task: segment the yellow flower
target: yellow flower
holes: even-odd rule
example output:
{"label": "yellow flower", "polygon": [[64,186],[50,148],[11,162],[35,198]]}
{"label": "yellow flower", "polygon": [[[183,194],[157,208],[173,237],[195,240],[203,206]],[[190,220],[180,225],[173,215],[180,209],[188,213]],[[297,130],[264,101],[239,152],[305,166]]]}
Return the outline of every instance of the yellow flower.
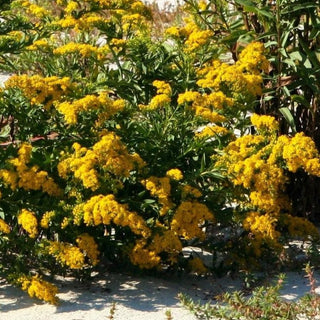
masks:
{"label": "yellow flower", "polygon": [[194,30],[189,36],[185,43],[186,46],[185,51],[189,53],[201,48],[208,42],[210,38],[213,34],[213,32],[209,30]]}
{"label": "yellow flower", "polygon": [[34,41],[32,45],[26,47],[27,50],[34,51],[40,49],[45,49],[49,47],[50,46],[48,40],[46,39],[42,39]]}
{"label": "yellow flower", "polygon": [[169,36],[176,37],[180,37],[181,33],[180,35],[180,29],[178,27],[172,26],[170,27],[169,27],[165,30],[165,34]]}
{"label": "yellow flower", "polygon": [[47,175],[49,174],[45,171],[40,171],[38,166],[32,166],[30,169],[27,165],[31,158],[32,149],[32,145],[28,143],[23,143],[18,151],[18,158],[9,159],[9,163],[15,167],[15,172],[11,172],[7,170],[0,170],[0,178],[2,178],[6,184],[10,185],[12,190],[15,190],[17,186],[26,190],[42,190],[50,195],[59,197],[62,193],[62,191],[52,178]]}
{"label": "yellow flower", "polygon": [[304,132],[300,132],[290,139],[289,144],[283,146],[283,158],[285,159],[288,169],[292,172],[296,172],[299,168],[303,168],[305,170],[310,170],[310,174],[318,175],[320,172],[319,154],[314,141],[309,137],[305,136]]}
{"label": "yellow flower", "polygon": [[177,102],[179,103],[177,104],[182,104],[186,102],[193,102],[199,99],[201,95],[199,92],[191,91],[186,91],[186,92],[179,94]]}
{"label": "yellow flower", "polygon": [[202,195],[201,191],[196,188],[193,187],[189,185],[184,185],[182,189],[182,194],[183,198],[187,198],[191,196],[191,197],[198,198],[202,196]]}
{"label": "yellow flower", "polygon": [[280,236],[280,232],[275,230],[276,225],[278,221],[278,217],[270,214],[261,215],[257,212],[250,212],[244,220],[243,222],[243,226],[245,230],[248,230],[255,234],[258,234],[264,238],[269,238],[273,240],[277,240]]}
{"label": "yellow flower", "polygon": [[172,92],[171,86],[167,83],[164,81],[156,80],[152,83],[157,89],[157,94],[163,94],[169,96],[171,96]]}
{"label": "yellow flower", "polygon": [[109,97],[107,92],[99,92],[99,95],[88,95],[80,99],[72,101],[73,102],[65,101],[60,103],[56,103],[55,107],[58,111],[64,115],[65,121],[69,124],[77,124],[78,115],[82,112],[88,112],[92,111],[97,110],[102,114],[103,120],[107,120],[113,115],[123,110],[125,106],[125,100],[119,99],[114,101]]}
{"label": "yellow flower", "polygon": [[294,237],[297,237],[304,240],[310,240],[307,238],[311,237],[313,241],[314,240],[319,240],[320,236],[319,231],[315,225],[309,221],[307,219],[286,214],[287,215],[283,215],[285,224],[288,228],[289,234]]}
{"label": "yellow flower", "polygon": [[[121,186],[120,177],[129,177],[131,171],[135,169],[141,169],[145,164],[138,154],[130,154],[126,147],[115,133],[106,131],[99,141],[93,145],[92,149],[81,148],[79,144],[75,143],[72,148],[76,151],[71,155],[60,162],[58,166],[58,172],[61,177],[66,178],[68,173],[73,173],[75,178],[80,180],[85,187],[96,191],[100,186],[100,179],[113,179],[109,181],[119,182],[118,187],[119,189]],[[96,169],[99,168],[103,170],[102,174]]]}
{"label": "yellow flower", "polygon": [[130,254],[130,259],[133,264],[137,265],[141,268],[149,269],[155,267],[159,265],[161,261],[160,254],[162,252],[166,252],[168,261],[172,264],[177,263],[177,258],[182,249],[182,244],[178,237],[173,231],[169,230],[164,230],[160,233],[156,233],[149,243],[144,239],[138,240]]}
{"label": "yellow flower", "polygon": [[96,55],[98,51],[98,47],[88,44],[84,43],[80,43],[70,42],[66,44],[53,50],[53,54],[56,55],[65,55],[69,54],[78,53],[83,57],[89,57],[93,55]]}
{"label": "yellow flower", "polygon": [[185,201],[178,207],[175,213],[171,222],[171,230],[174,231],[177,235],[182,236],[187,240],[195,238],[204,239],[205,235],[201,227],[204,222],[208,220],[214,221],[214,216],[207,207],[207,206],[196,201]]}
{"label": "yellow flower", "polygon": [[161,205],[160,214],[162,216],[166,214],[173,206],[173,205],[170,199],[171,188],[170,181],[169,177],[158,177],[152,176],[147,179],[141,182],[145,187],[148,191],[149,190],[151,195],[157,197]]}
{"label": "yellow flower", "polygon": [[26,230],[30,237],[31,238],[35,238],[38,234],[38,228],[37,230],[38,224],[37,219],[34,213],[34,212],[26,210],[27,209],[22,209],[19,215],[18,216],[18,224],[20,224],[22,226],[24,230]]}
{"label": "yellow flower", "polygon": [[97,265],[99,261],[98,257],[100,253],[98,249],[98,246],[95,241],[93,237],[86,233],[83,234],[79,236],[78,236],[76,241],[78,245],[78,246],[86,255],[90,260],[93,266]]}
{"label": "yellow flower", "polygon": [[50,224],[52,220],[55,215],[55,212],[53,211],[48,211],[44,213],[42,217],[40,222],[40,226],[45,229],[48,229]]}
{"label": "yellow flower", "polygon": [[1,169],[0,172],[0,179],[2,179],[5,185],[11,186],[9,187],[13,190],[15,190],[17,188],[18,184],[18,176],[16,172],[10,171],[5,169]]}
{"label": "yellow flower", "polygon": [[81,249],[68,243],[50,241],[49,243],[48,252],[55,257],[58,262],[71,268],[72,269],[82,269],[85,265],[85,257]]}
{"label": "yellow flower", "polygon": [[207,138],[217,136],[222,136],[230,133],[230,131],[223,127],[210,125],[205,127],[201,130],[202,131],[196,132],[196,137],[199,138]]}
{"label": "yellow flower", "polygon": [[265,132],[274,132],[279,130],[279,124],[274,117],[266,115],[261,115],[253,114],[251,117],[251,123],[255,126],[258,131]]}
{"label": "yellow flower", "polygon": [[138,240],[135,245],[130,254],[130,258],[131,262],[135,265],[137,265],[141,268],[150,269],[157,266],[159,264],[161,260],[160,256],[158,256],[156,252],[148,249],[149,248],[146,248],[147,244],[145,240],[143,238],[142,240]]}
{"label": "yellow flower", "polygon": [[178,181],[183,179],[183,175],[181,171],[178,169],[171,169],[166,172],[166,176],[174,180],[177,180]]}
{"label": "yellow flower", "polygon": [[154,110],[165,107],[165,106],[171,102],[171,98],[168,95],[164,94],[158,94],[153,97],[148,105],[139,105],[140,109],[150,110]]}
{"label": "yellow flower", "polygon": [[92,197],[80,207],[75,207],[73,212],[74,216],[79,215],[79,211],[83,211],[83,218],[84,222],[87,226],[104,224],[109,226],[112,222],[115,224],[124,227],[129,227],[134,234],[141,235],[146,238],[150,235],[150,231],[142,217],[136,213],[129,210],[127,205],[118,203],[113,195],[110,194],[105,196],[101,195],[94,196]]}
{"label": "yellow flower", "polygon": [[199,3],[199,9],[202,11],[206,10],[208,5],[208,3],[204,0],[200,0]]}
{"label": "yellow flower", "polygon": [[12,75],[5,83],[5,89],[13,88],[17,88],[21,89],[26,98],[30,100],[31,104],[43,104],[47,108],[52,107],[53,102],[58,100],[68,92],[72,87],[72,85],[69,77],[60,78],[55,76],[49,77],[42,77],[38,75],[31,76],[25,75]]}
{"label": "yellow flower", "polygon": [[256,74],[260,72],[260,70],[264,71],[266,74],[268,71],[270,63],[264,55],[264,47],[263,43],[259,42],[253,42],[249,44],[248,44],[245,49],[243,49],[239,56],[239,60],[237,62],[240,68],[245,70],[251,73]]}
{"label": "yellow flower", "polygon": [[66,228],[69,224],[70,223],[70,219],[68,217],[64,217],[62,221],[60,226],[62,230]]}
{"label": "yellow flower", "polygon": [[65,12],[70,14],[71,13],[79,8],[79,3],[75,1],[70,1],[65,9]]}
{"label": "yellow flower", "polygon": [[0,232],[7,234],[10,233],[11,229],[10,231],[10,226],[2,219],[0,217]]}
{"label": "yellow flower", "polygon": [[209,108],[200,106],[195,106],[195,114],[212,123],[220,123],[226,121],[227,118],[224,116],[214,111],[211,111]]}
{"label": "yellow flower", "polygon": [[18,282],[20,282],[23,290],[27,291],[30,297],[35,297],[41,300],[43,300],[50,303],[54,305],[57,305],[59,300],[57,296],[56,296],[58,292],[58,288],[54,285],[50,283],[45,281],[38,276],[29,277],[25,276],[18,278]]}

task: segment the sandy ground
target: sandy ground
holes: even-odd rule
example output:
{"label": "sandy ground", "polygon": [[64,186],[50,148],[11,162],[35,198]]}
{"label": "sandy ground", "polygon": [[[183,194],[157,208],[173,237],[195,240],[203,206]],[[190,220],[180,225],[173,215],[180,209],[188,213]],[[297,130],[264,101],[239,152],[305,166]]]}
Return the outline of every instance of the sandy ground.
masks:
{"label": "sandy ground", "polygon": [[[200,279],[192,276],[172,277],[166,279],[110,273],[98,277],[90,284],[83,284],[71,279],[58,279],[53,282],[59,287],[59,294],[60,302],[59,306],[52,306],[31,298],[24,292],[8,284],[1,278],[0,283],[0,320],[103,320],[109,319],[112,304],[116,302],[116,308],[113,320],[166,320],[165,310],[170,310],[174,320],[196,320],[194,316],[181,305],[177,297],[178,293],[182,292],[192,297],[196,300],[207,302],[212,299],[218,294],[227,291],[239,290],[242,282],[238,279],[224,278],[218,279],[210,277]],[[294,300],[309,292],[310,287],[303,273],[291,272],[287,275],[281,294],[284,299]],[[316,274],[317,284],[317,292],[320,292],[320,274]]]}

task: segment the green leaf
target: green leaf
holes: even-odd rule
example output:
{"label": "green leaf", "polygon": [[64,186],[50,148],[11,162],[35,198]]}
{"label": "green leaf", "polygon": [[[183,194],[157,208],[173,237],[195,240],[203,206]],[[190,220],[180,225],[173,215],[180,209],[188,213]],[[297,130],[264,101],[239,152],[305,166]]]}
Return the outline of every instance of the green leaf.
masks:
{"label": "green leaf", "polygon": [[295,63],[292,59],[284,59],[283,62],[290,66],[296,71],[297,69],[297,67]]}
{"label": "green leaf", "polygon": [[157,201],[153,199],[144,199],[144,203],[149,204],[155,203]]}
{"label": "green leaf", "polygon": [[5,219],[5,215],[3,210],[4,209],[0,208],[0,218],[4,220]]}
{"label": "green leaf", "polygon": [[236,0],[235,3],[236,3],[243,6],[245,11],[256,13],[257,15],[261,15],[267,17],[271,19],[274,19],[274,15],[269,11],[268,7],[265,7],[262,9],[257,8],[255,3],[249,0]]}
{"label": "green leaf", "polygon": [[292,60],[295,60],[302,61],[304,58],[301,52],[299,51],[294,51],[289,54],[289,55]]}
{"label": "green leaf", "polygon": [[302,10],[305,11],[307,9],[312,9],[312,8],[316,9],[318,6],[319,5],[314,3],[316,2],[311,2],[307,3],[299,4],[295,3],[295,4],[290,6],[290,5],[287,6],[282,10],[282,14],[293,13],[291,12],[302,11]]}
{"label": "green leaf", "polygon": [[305,96],[299,95],[292,95],[291,98],[292,101],[301,104],[306,107],[309,108],[310,104],[309,103],[304,97]]}
{"label": "green leaf", "polygon": [[0,138],[7,138],[9,136],[10,132],[11,129],[9,125],[7,125],[3,127],[0,132]]}
{"label": "green leaf", "polygon": [[295,133],[297,132],[295,123],[294,118],[291,112],[287,107],[282,107],[284,108],[280,108],[279,110],[286,120],[290,127],[293,133]]}
{"label": "green leaf", "polygon": [[[304,40],[300,37],[299,39],[299,43],[302,47],[306,54],[308,58],[304,64],[306,68],[319,67],[320,67],[320,64],[318,60],[317,56],[314,51],[312,51]],[[313,66],[311,64],[312,62]],[[308,60],[308,64],[307,62]]]}

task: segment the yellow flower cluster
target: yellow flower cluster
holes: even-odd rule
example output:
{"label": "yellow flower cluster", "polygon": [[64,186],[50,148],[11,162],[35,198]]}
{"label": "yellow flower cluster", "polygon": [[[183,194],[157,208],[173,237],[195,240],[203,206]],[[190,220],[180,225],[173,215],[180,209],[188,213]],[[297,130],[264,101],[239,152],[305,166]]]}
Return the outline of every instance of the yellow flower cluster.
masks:
{"label": "yellow flower cluster", "polygon": [[22,6],[26,8],[27,8],[27,13],[35,16],[36,17],[41,19],[46,17],[51,14],[50,13],[47,9],[38,5],[37,5],[31,1],[26,1],[26,0],[22,2]]}
{"label": "yellow flower cluster", "polygon": [[70,101],[59,102],[55,104],[55,108],[64,115],[65,121],[69,124],[76,124],[77,120],[78,114],[82,112],[87,112],[97,110],[100,112],[100,115],[105,121],[113,115],[123,110],[125,106],[125,101],[121,99],[116,100],[112,100],[109,96],[107,92],[101,92],[97,95],[88,95],[78,100]]}
{"label": "yellow flower cluster", "polygon": [[157,88],[157,94],[164,94],[170,96],[172,95],[172,91],[171,87],[167,82],[158,80],[156,80],[152,82],[153,86]]}
{"label": "yellow flower cluster", "polygon": [[189,185],[184,185],[182,188],[182,197],[185,198],[189,198],[190,196],[196,198],[198,198],[202,196],[202,194],[200,190]]}
{"label": "yellow flower cluster", "polygon": [[253,74],[259,74],[261,70],[267,74],[270,66],[270,63],[264,54],[265,49],[263,43],[259,42],[252,42],[243,49],[239,56],[239,60],[238,60],[237,64],[241,70],[246,71]]}
{"label": "yellow flower cluster", "polygon": [[176,169],[171,169],[166,172],[166,176],[173,180],[174,180],[178,181],[183,179],[183,175],[181,171],[180,170],[175,168]]}
{"label": "yellow flower cluster", "polygon": [[268,213],[263,215],[257,212],[250,212],[243,221],[243,225],[244,229],[251,232],[255,235],[259,235],[263,238],[265,239],[267,238],[273,240],[277,240],[280,236],[280,232],[275,230],[278,222],[278,218],[276,215],[268,214]]}
{"label": "yellow flower cluster", "polygon": [[67,3],[67,5],[64,11],[69,14],[72,14],[72,12],[77,10],[77,8],[78,10],[80,6],[78,2],[74,1],[69,1],[69,3]]}
{"label": "yellow flower cluster", "polygon": [[[133,0],[112,1],[104,0],[97,1],[95,0],[86,0],[81,2],[71,1],[58,1],[62,8],[64,14],[63,18],[53,22],[53,25],[57,25],[66,28],[72,28],[76,31],[85,31],[101,25],[107,25],[110,23],[113,27],[117,24],[121,24],[121,32],[127,32],[128,34],[139,29],[146,29],[148,26],[147,22],[149,14],[148,8],[141,1]],[[81,12],[78,19],[74,17],[74,12]],[[96,10],[97,4],[100,8],[100,11]]]}
{"label": "yellow flower cluster", "polygon": [[254,253],[259,257],[262,252],[262,245],[266,240],[275,250],[281,246],[277,241],[281,235],[276,229],[279,225],[288,229],[290,235],[304,237],[311,236],[317,240],[319,233],[313,224],[304,219],[293,217],[285,212],[289,212],[291,208],[289,199],[285,192],[285,186],[288,180],[285,170],[295,172],[299,169],[303,169],[310,174],[319,176],[320,170],[319,154],[314,142],[302,133],[297,133],[294,137],[284,136],[275,136],[279,126],[274,117],[253,115],[251,119],[253,124],[261,131],[261,135],[249,135],[241,137],[231,143],[224,149],[225,155],[217,162],[217,166],[222,165],[226,170],[234,185],[241,185],[249,191],[248,206],[260,212],[250,212],[243,221],[243,228],[255,236],[249,241]]}
{"label": "yellow flower cluster", "polygon": [[85,256],[81,249],[80,248],[69,243],[60,242],[56,241],[49,241],[47,250],[49,254],[53,255],[58,262],[62,265],[65,265],[72,269],[82,269],[85,265]]}
{"label": "yellow flower cluster", "polygon": [[132,263],[132,264],[137,265],[141,268],[148,269],[154,268],[154,267],[158,266],[161,260],[160,256],[154,251],[148,249],[147,246],[147,241],[144,239],[142,239],[137,241],[135,245],[130,254],[130,259]]}
{"label": "yellow flower cluster", "polygon": [[191,103],[191,107],[195,114],[213,123],[219,123],[225,121],[226,117],[214,110],[222,111],[225,108],[233,106],[233,99],[226,97],[222,91],[217,92],[213,92],[209,94],[201,94],[198,92],[191,91],[187,91],[178,95],[178,104]]}
{"label": "yellow flower cluster", "polygon": [[30,169],[27,165],[31,158],[32,149],[32,145],[28,143],[23,143],[19,149],[17,158],[10,159],[9,163],[15,167],[15,171],[12,171],[4,169],[0,169],[0,177],[4,182],[6,184],[10,186],[13,191],[18,187],[27,190],[41,190],[46,193],[53,196],[61,196],[62,191],[52,178],[48,176],[48,172],[41,170],[40,171],[38,166],[32,166]]}
{"label": "yellow flower cluster", "polygon": [[121,21],[123,29],[126,32],[130,32],[130,31],[138,29],[142,27],[146,27],[147,24],[146,17],[142,15],[139,13],[127,13],[122,16]]}
{"label": "yellow flower cluster", "polygon": [[216,91],[228,91],[231,96],[230,98],[237,100],[240,95],[245,95],[249,97],[253,96],[262,95],[262,77],[260,73],[249,73],[244,71],[240,64],[241,60],[238,60],[236,64],[230,65],[222,62],[218,60],[215,60],[209,65],[198,71],[200,78],[197,82],[198,85],[203,88],[210,88]]}
{"label": "yellow flower cluster", "polygon": [[60,225],[61,229],[62,230],[66,228],[69,224],[71,221],[72,220],[68,217],[64,217]]}
{"label": "yellow flower cluster", "polygon": [[252,135],[248,135],[239,138],[228,145],[225,149],[225,155],[221,157],[217,165],[222,164],[226,167],[234,185],[241,185],[250,191],[250,197],[251,205],[265,211],[277,213],[284,209],[290,209],[287,197],[283,193],[287,179],[284,171],[274,159],[272,149],[275,143],[270,140],[271,136]]}
{"label": "yellow flower cluster", "polygon": [[82,43],[68,42],[68,43],[53,50],[53,54],[56,55],[66,55],[75,53],[79,53],[83,58],[86,58],[92,56],[96,56],[101,53],[105,51],[104,47],[99,48],[99,47],[84,43]]}
{"label": "yellow flower cluster", "polygon": [[79,222],[79,213],[80,209],[82,212],[84,223],[88,226],[104,224],[105,225],[109,225],[113,223],[119,226],[125,227],[129,227],[134,234],[141,235],[146,238],[150,236],[150,231],[145,222],[143,218],[136,213],[129,211],[127,204],[121,204],[116,201],[114,195],[110,194],[108,195],[99,195],[91,197],[88,201],[74,208],[74,211],[73,211],[76,221]]}
{"label": "yellow flower cluster", "polygon": [[292,172],[296,172],[299,168],[303,168],[307,172],[312,175],[320,176],[320,162],[319,153],[314,142],[311,138],[306,136],[302,131],[290,139],[288,139],[288,143],[283,146],[283,157],[286,161],[288,169]]}
{"label": "yellow flower cluster", "polygon": [[201,94],[199,92],[191,91],[186,91],[186,92],[179,94],[177,101],[179,105],[180,104],[181,104],[193,102],[198,100],[201,99]]}
{"label": "yellow flower cluster", "polygon": [[[70,172],[74,173],[75,178],[81,180],[84,186],[93,190],[97,190],[100,186],[99,177],[104,178],[109,178],[121,184],[120,180],[115,180],[124,177],[129,177],[131,171],[143,167],[144,163],[138,154],[130,154],[126,147],[115,133],[111,132],[106,132],[98,142],[90,149],[82,147],[77,143],[73,144],[74,154],[58,163],[58,169],[59,175],[63,178],[67,178],[67,174]],[[97,168],[102,172],[102,176],[99,176]],[[112,179],[111,174],[115,176]]]}
{"label": "yellow flower cluster", "polygon": [[11,230],[10,231],[10,226],[2,219],[0,217],[0,232],[7,234],[9,234]]}
{"label": "yellow flower cluster", "polygon": [[171,230],[175,232],[179,236],[181,236],[188,240],[195,238],[203,239],[205,238],[205,234],[201,227],[206,220],[213,221],[214,217],[206,205],[202,204],[197,201],[185,201],[180,204],[175,213],[171,222]]}
{"label": "yellow flower cluster", "polygon": [[166,214],[173,206],[173,205],[170,199],[171,188],[170,181],[169,177],[158,177],[152,176],[147,179],[143,180],[142,183],[145,187],[148,191],[149,190],[151,195],[157,197],[160,204],[162,206],[160,210],[160,215],[162,216]]}
{"label": "yellow flower cluster", "polygon": [[283,215],[283,221],[286,226],[287,226],[289,234],[294,237],[297,237],[301,239],[306,240],[310,237],[314,240],[319,240],[320,236],[320,234],[318,228],[312,223],[306,219],[304,218],[293,216],[288,214],[284,214],[286,215]]}
{"label": "yellow flower cluster", "polygon": [[221,136],[229,134],[230,132],[229,130],[223,127],[215,125],[209,125],[205,127],[201,130],[202,131],[196,132],[196,138],[208,138],[217,136]]}
{"label": "yellow flower cluster", "polygon": [[97,265],[99,261],[98,257],[100,253],[98,249],[98,246],[95,241],[93,237],[86,233],[84,233],[77,237],[76,241],[78,246],[85,254],[89,259],[91,263],[93,266]]}
{"label": "yellow flower cluster", "polygon": [[50,45],[47,39],[40,39],[33,42],[32,45],[27,46],[26,49],[32,51],[39,50],[39,49],[43,50],[49,48],[50,46]]}
{"label": "yellow flower cluster", "polygon": [[38,234],[38,222],[34,212],[24,209],[23,208],[18,216],[18,224],[20,224],[25,231],[29,234],[30,238],[36,238],[36,237]]}
{"label": "yellow flower cluster", "polygon": [[171,102],[171,97],[172,91],[171,86],[167,83],[163,81],[158,80],[154,80],[153,84],[157,89],[157,94],[153,97],[148,105],[139,105],[140,109],[145,110],[155,110],[161,108],[162,108]]}
{"label": "yellow flower cluster", "polygon": [[267,71],[268,67],[268,62],[263,53],[263,45],[257,42],[253,42],[246,47],[241,53],[237,62],[231,65],[217,60],[213,61],[198,71],[199,80],[196,83],[202,88],[214,91],[203,95],[192,93],[194,97],[188,92],[179,96],[178,103],[180,104],[186,101],[192,102],[192,108],[200,115],[212,122],[218,122],[225,121],[222,119],[217,120],[209,118],[209,111],[214,112],[220,112],[236,106],[239,109],[245,109],[250,104],[236,103],[246,97],[250,100],[258,95],[262,95],[262,80],[261,71]]}
{"label": "yellow flower cluster", "polygon": [[60,78],[56,76],[48,77],[43,77],[39,75],[30,76],[26,75],[14,75],[5,82],[5,89],[14,88],[19,88],[28,99],[30,99],[31,104],[42,104],[48,109],[53,103],[55,101],[59,100],[63,96],[67,94],[72,87],[71,81],[69,77]]}
{"label": "yellow flower cluster", "polygon": [[190,53],[202,48],[204,45],[208,43],[213,34],[214,33],[210,30],[203,30],[195,29],[188,37],[186,41],[185,42],[185,47],[186,45],[185,52]]}
{"label": "yellow flower cluster", "polygon": [[266,115],[261,115],[253,114],[251,117],[251,121],[252,125],[254,125],[258,131],[262,133],[266,132],[270,134],[271,133],[279,130],[279,124],[274,117]]}
{"label": "yellow flower cluster", "polygon": [[176,234],[170,230],[166,230],[161,234],[156,234],[149,244],[146,239],[141,239],[137,241],[130,255],[131,262],[135,265],[137,265],[141,268],[149,269],[158,266],[161,260],[159,255],[161,252],[165,252],[169,255],[168,260],[169,258],[170,263],[177,263],[177,257],[182,250],[182,246],[181,242]]}
{"label": "yellow flower cluster", "polygon": [[57,305],[59,300],[57,296],[56,296],[58,292],[58,288],[54,285],[46,281],[45,281],[38,276],[29,277],[25,276],[23,276],[18,279],[19,284],[20,283],[23,290],[28,292],[29,296],[31,297],[35,297],[46,302],[50,303],[54,305]]}
{"label": "yellow flower cluster", "polygon": [[41,219],[40,224],[41,228],[48,229],[52,220],[55,216],[55,212],[53,211],[48,211],[44,213]]}
{"label": "yellow flower cluster", "polygon": [[213,36],[213,32],[210,30],[201,30],[197,24],[190,17],[186,17],[184,20],[186,24],[182,27],[169,26],[165,31],[165,34],[170,37],[183,39],[184,43],[184,49],[186,53],[190,54],[194,53],[198,50],[203,48],[207,44],[209,43],[212,36]]}
{"label": "yellow flower cluster", "polygon": [[23,40],[28,42],[29,38],[24,32],[20,31],[11,31],[5,34],[1,35],[0,36],[0,41],[1,47],[8,47],[17,45],[21,45],[21,43]]}
{"label": "yellow flower cluster", "polygon": [[[64,11],[65,11],[65,15],[63,18],[53,21],[51,25],[61,27],[64,29],[67,28],[73,28],[77,32],[83,32],[91,30],[100,24],[107,24],[112,20],[108,17],[100,15],[96,12],[87,12],[82,14],[79,18],[75,18],[73,14],[69,11],[73,9],[72,7],[75,1],[71,1],[67,6]],[[79,6],[78,11],[85,10],[85,8],[81,8],[79,2],[76,4]]]}

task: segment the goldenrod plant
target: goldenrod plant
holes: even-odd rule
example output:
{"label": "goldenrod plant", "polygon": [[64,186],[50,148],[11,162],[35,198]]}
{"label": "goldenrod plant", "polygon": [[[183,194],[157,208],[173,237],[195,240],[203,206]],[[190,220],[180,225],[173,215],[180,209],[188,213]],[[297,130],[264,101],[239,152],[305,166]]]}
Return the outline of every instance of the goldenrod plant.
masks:
{"label": "goldenrod plant", "polygon": [[[285,263],[285,245],[294,238],[317,242],[319,235],[316,228],[306,217],[296,216],[296,203],[289,188],[296,175],[305,174],[316,179],[319,175],[319,157],[316,140],[305,132],[282,131],[283,120],[279,113],[262,114],[263,104],[272,101],[269,90],[271,73],[275,66],[273,51],[258,35],[243,28],[244,13],[254,9],[245,1],[186,1],[177,20],[170,21],[161,34],[154,27],[152,10],[142,2],[133,0],[35,1],[14,0],[1,7],[0,69],[11,74],[0,90],[0,248],[0,268],[9,280],[19,285],[31,295],[51,303],[57,303],[57,289],[46,280],[46,275],[67,274],[83,277],[100,264],[129,268],[160,271],[189,271],[202,275],[213,270],[196,255],[184,256],[183,249],[190,245],[211,251],[215,268],[260,268],[263,261]],[[271,19],[270,14],[261,15]]]}

